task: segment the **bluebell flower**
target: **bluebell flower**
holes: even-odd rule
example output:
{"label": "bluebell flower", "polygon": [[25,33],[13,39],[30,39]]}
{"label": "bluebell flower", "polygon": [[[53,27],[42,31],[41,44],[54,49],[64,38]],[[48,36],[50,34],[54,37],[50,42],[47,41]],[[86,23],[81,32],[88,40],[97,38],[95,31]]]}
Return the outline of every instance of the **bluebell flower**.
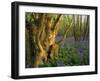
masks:
{"label": "bluebell flower", "polygon": [[79,48],[79,52],[82,53],[83,51],[83,49],[81,48]]}

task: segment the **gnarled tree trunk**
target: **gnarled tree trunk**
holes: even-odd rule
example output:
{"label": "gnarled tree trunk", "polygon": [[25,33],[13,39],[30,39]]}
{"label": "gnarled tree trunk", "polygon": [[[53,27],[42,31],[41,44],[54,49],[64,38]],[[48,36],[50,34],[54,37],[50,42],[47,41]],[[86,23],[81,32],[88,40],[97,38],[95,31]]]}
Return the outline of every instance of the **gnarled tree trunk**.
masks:
{"label": "gnarled tree trunk", "polygon": [[[35,67],[39,67],[39,65],[43,63],[48,62],[49,59],[51,59],[55,58],[58,54],[59,45],[55,42],[55,37],[56,37],[58,33],[59,27],[57,27],[57,25],[61,17],[61,15],[58,15],[54,23],[52,21],[52,17],[49,17],[45,14],[40,14],[39,16],[39,20],[40,24],[39,22],[39,27],[37,27],[37,28],[34,35],[32,36],[36,36],[32,39],[35,40],[35,48],[37,48],[33,64],[32,66]],[[34,31],[34,26],[33,29]]]}

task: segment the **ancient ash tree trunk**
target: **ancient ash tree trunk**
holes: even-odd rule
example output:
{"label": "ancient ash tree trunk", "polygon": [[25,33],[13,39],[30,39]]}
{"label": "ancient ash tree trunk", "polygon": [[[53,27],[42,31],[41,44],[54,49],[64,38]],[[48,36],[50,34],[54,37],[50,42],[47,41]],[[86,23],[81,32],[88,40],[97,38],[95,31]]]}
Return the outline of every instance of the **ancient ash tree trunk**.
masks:
{"label": "ancient ash tree trunk", "polygon": [[37,48],[36,53],[34,60],[33,67],[37,67],[41,64],[45,62],[47,62],[50,60],[48,59],[53,59],[54,58],[58,55],[58,51],[59,47],[57,43],[55,41],[55,37],[57,36],[59,28],[57,25],[61,17],[61,15],[58,15],[55,21],[53,23],[52,21],[52,17],[49,17],[45,14],[39,14],[39,27],[37,27],[37,30],[36,28],[33,40],[35,41],[35,48]]}

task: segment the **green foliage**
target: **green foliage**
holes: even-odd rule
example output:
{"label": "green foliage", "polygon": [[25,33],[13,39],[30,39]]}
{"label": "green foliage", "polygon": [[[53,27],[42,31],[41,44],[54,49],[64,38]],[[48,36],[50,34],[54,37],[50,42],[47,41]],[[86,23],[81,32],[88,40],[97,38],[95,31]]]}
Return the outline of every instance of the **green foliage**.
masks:
{"label": "green foliage", "polygon": [[25,16],[26,18],[26,23],[30,23],[30,24],[34,21],[33,17],[33,13],[31,12],[27,12]]}
{"label": "green foliage", "polygon": [[89,49],[85,49],[83,53],[83,57],[82,64],[87,65],[89,64]]}
{"label": "green foliage", "polygon": [[[61,25],[60,31],[64,37],[66,30],[68,30],[72,22],[72,15],[64,15],[62,16]],[[68,36],[72,33],[68,32],[67,35]]]}
{"label": "green foliage", "polygon": [[71,65],[69,66],[78,65],[80,64],[80,60],[79,55],[75,48],[72,47],[70,48],[66,46],[65,46],[61,48],[60,49],[60,55],[62,59],[63,60],[65,65]]}

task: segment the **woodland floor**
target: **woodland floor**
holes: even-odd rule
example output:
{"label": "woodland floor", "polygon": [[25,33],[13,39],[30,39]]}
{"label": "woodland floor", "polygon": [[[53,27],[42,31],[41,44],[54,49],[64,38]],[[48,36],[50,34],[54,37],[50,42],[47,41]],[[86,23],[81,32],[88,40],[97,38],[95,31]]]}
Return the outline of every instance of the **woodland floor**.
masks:
{"label": "woodland floor", "polygon": [[[89,41],[88,40],[80,41],[76,41],[75,42],[74,37],[67,37],[63,42],[63,43],[59,45],[59,50],[58,57],[49,61],[50,62],[39,65],[39,67],[50,67],[65,66],[78,66],[85,65],[89,65]],[[59,40],[62,39],[62,36],[58,36],[56,39],[57,42]],[[27,64],[27,68],[30,68],[30,65]]]}
{"label": "woodland floor", "polygon": [[[58,46],[60,46],[59,51],[59,56],[55,59],[49,61],[49,63],[46,63],[39,66],[41,67],[49,67],[64,66],[76,66],[85,65],[89,65],[89,41],[86,40],[82,41],[76,41],[75,42],[74,37],[69,37],[65,39],[61,45]],[[56,39],[56,41],[60,40],[62,37],[63,36],[58,36]]]}

